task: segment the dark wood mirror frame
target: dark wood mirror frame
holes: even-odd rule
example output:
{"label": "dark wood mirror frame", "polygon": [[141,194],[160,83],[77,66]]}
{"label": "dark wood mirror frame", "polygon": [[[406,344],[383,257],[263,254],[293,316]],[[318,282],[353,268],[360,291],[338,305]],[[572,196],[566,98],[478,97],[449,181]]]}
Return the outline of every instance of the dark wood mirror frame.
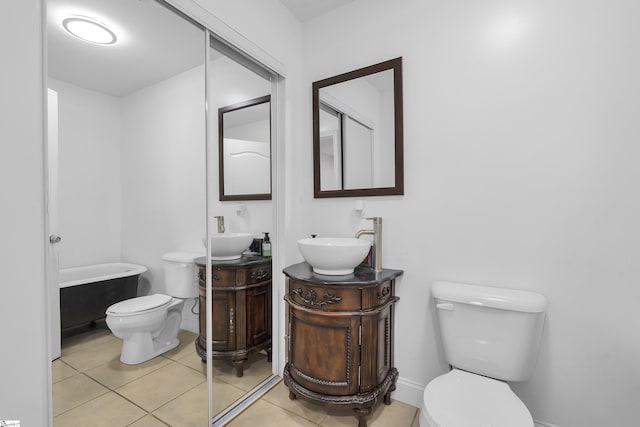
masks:
{"label": "dark wood mirror frame", "polygon": [[[314,82],[312,85],[313,131],[314,190],[314,198],[351,197],[369,196],[404,195],[403,150],[403,108],[402,85],[402,57],[394,59]],[[395,185],[391,187],[349,189],[337,190],[321,190],[320,171],[321,167],[320,152],[320,89],[329,86],[381,72],[388,70],[393,70],[394,85],[394,121]]]}
{"label": "dark wood mirror frame", "polygon": [[[229,112],[238,110],[265,103],[270,103],[271,98],[270,94],[262,97],[257,98],[231,105],[219,108],[218,111],[218,130],[219,142],[218,146],[219,160],[219,197],[220,201],[234,201],[257,200],[272,200],[271,192],[262,194],[241,194],[233,195],[225,194],[224,179],[224,114]],[[271,173],[268,179],[271,181]]]}

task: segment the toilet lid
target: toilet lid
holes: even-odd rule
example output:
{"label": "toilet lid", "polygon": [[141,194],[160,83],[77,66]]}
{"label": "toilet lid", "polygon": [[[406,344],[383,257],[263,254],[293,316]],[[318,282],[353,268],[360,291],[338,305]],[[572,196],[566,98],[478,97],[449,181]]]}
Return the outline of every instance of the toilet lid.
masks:
{"label": "toilet lid", "polygon": [[496,380],[456,369],[433,380],[427,385],[424,394],[424,408],[430,418],[440,427],[534,427],[533,420],[527,408],[506,383]]}
{"label": "toilet lid", "polygon": [[122,301],[112,305],[107,310],[107,314],[118,315],[134,314],[159,308],[165,306],[171,301],[172,297],[164,294],[153,294],[155,295],[143,296]]}

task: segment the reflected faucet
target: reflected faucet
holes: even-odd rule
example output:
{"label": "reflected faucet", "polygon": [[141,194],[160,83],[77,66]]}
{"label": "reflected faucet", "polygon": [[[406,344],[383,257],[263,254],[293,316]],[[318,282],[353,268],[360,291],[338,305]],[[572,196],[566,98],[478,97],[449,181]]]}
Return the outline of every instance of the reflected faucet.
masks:
{"label": "reflected faucet", "polygon": [[382,217],[370,217],[366,220],[373,220],[373,230],[360,230],[356,232],[355,237],[358,238],[365,234],[373,235],[373,268],[375,272],[382,272]]}
{"label": "reflected faucet", "polygon": [[225,231],[224,220],[224,216],[215,216],[213,217],[217,219],[217,223],[218,233],[224,233]]}

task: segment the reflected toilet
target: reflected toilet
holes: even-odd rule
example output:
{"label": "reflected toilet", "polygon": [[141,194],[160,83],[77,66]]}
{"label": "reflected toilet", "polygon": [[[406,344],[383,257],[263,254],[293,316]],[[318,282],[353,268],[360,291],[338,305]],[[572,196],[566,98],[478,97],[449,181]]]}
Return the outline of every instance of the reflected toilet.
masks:
{"label": "reflected toilet", "polygon": [[198,297],[198,273],[194,260],[203,255],[194,253],[182,252],[172,252],[164,255],[162,259],[167,294],[157,294],[137,297],[122,301],[112,305],[106,311],[106,324],[116,337],[123,339],[123,346],[120,359],[123,363],[132,365],[142,363],[174,348],[179,345],[178,334],[182,319],[182,310],[185,299]]}

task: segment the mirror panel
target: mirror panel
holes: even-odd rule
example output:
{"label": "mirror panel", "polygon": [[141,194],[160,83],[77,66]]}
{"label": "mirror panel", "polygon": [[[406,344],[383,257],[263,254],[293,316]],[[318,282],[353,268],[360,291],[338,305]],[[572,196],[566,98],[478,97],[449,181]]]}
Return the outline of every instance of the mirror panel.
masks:
{"label": "mirror panel", "polygon": [[[113,258],[126,249],[128,261],[146,266],[148,270],[140,278],[137,295],[166,293],[162,259],[165,253],[180,250],[197,253],[204,252],[201,240],[206,228],[206,209],[216,212],[234,208],[234,204],[221,204],[212,190],[207,198],[206,177],[211,176],[213,189],[218,173],[207,175],[206,164],[211,170],[218,166],[217,150],[205,150],[205,140],[215,147],[217,131],[216,109],[270,93],[276,102],[270,79],[240,65],[227,54],[211,48],[204,27],[187,18],[163,1],[99,0],[46,0],[48,86],[57,91],[58,130],[60,143],[59,192],[60,220],[65,229],[60,258],[62,267],[79,265],[88,254],[93,259]],[[155,359],[172,361],[153,372],[179,381],[184,372],[191,378],[191,389],[181,397],[181,404],[155,415],[169,425],[202,425],[205,417],[225,412],[273,374],[272,360],[264,353],[251,353],[245,366],[245,376],[238,378],[236,369],[229,361],[217,361],[207,367],[193,347],[206,319],[206,310],[202,317],[192,302],[184,303],[179,346]],[[59,23],[68,15],[97,15],[121,37],[116,45],[105,47],[84,42],[65,33]],[[251,203],[244,218],[235,214],[227,224],[230,230],[259,232],[273,229],[272,202]],[[104,367],[107,375],[94,379],[112,390],[123,385],[120,381],[139,381],[146,371],[132,372],[130,366],[122,364],[115,353]],[[81,334],[87,338],[87,352],[93,351],[92,338],[116,340],[105,323],[100,320],[69,340],[75,346]],[[171,394],[176,382],[166,381],[156,387],[160,393]],[[259,295],[251,294],[255,305],[271,303],[271,294]],[[199,382],[210,374],[215,378],[208,401],[208,383]],[[216,97],[205,99],[207,86]],[[96,221],[105,226],[97,230],[101,237],[96,239]],[[52,313],[59,302],[53,298]],[[205,117],[206,105],[210,106],[209,117]]]}
{"label": "mirror panel", "polygon": [[402,71],[401,57],[319,81],[313,82],[314,198],[386,195],[403,195]]}
{"label": "mirror panel", "polygon": [[[273,231],[273,203],[271,199],[271,120],[276,120],[269,105],[277,100],[272,74],[211,35],[208,50],[208,95],[210,134],[209,163],[212,169],[218,168],[217,173],[210,174],[208,207],[210,223],[208,241],[216,232],[216,221],[212,216],[224,216],[225,234],[240,232],[252,234],[254,238],[262,237],[262,231]],[[214,378],[211,405],[214,425],[224,425],[234,406],[243,403],[247,393],[273,376],[273,366],[270,350],[266,348],[267,343],[272,344],[273,304],[270,275],[255,282],[250,281],[249,269],[253,268],[271,271],[272,259],[252,254],[237,260],[212,261],[211,292],[211,368]],[[206,331],[202,330],[199,339],[200,350],[205,357],[207,344]],[[250,200],[250,203],[227,203],[232,200],[241,201]],[[208,314],[204,306],[200,313]]]}
{"label": "mirror panel", "polygon": [[220,200],[271,200],[271,166],[270,146],[271,142],[270,109],[270,95],[260,97],[218,109],[219,145],[219,174]]}

